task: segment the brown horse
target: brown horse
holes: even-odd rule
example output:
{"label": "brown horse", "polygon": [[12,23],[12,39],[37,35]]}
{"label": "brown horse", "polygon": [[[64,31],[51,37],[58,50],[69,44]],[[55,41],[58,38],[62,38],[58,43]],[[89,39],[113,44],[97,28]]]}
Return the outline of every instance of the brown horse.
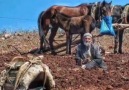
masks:
{"label": "brown horse", "polygon": [[[52,54],[56,54],[55,53],[53,45],[54,38],[57,32],[58,28],[59,26],[60,28],[60,25],[52,20],[52,16],[55,14],[55,10],[57,10],[59,12],[71,17],[73,17],[85,15],[92,15],[93,12],[94,12],[94,8],[95,4],[94,3],[92,4],[82,4],[78,6],[74,7],[62,6],[53,6],[46,10],[44,13],[42,12],[39,17],[38,20],[39,33],[40,39],[40,51],[41,53],[44,49],[45,51],[46,45],[46,43],[47,41],[45,37],[47,34],[50,28],[49,26],[51,25],[52,26],[51,31],[50,38],[49,36],[49,41],[50,47]],[[96,5],[97,8],[96,8],[97,13],[94,13],[93,15],[95,14],[95,16],[93,16],[95,19],[99,21],[99,19],[103,16],[107,15],[107,14],[110,10],[111,3],[112,2],[108,3],[104,1],[103,2]],[[43,48],[43,44],[44,42],[44,46]]]}
{"label": "brown horse", "polygon": [[[125,6],[129,5],[129,4],[127,4],[124,6],[117,5],[112,7],[112,11],[113,23],[121,23],[126,24],[126,22],[123,16],[125,15],[123,15],[125,12],[128,13],[128,17],[127,15],[128,18],[129,16],[129,12],[124,11],[124,8],[128,8]],[[117,30],[117,28],[115,28],[115,32],[116,34],[115,38],[114,42],[115,40],[114,45],[114,53],[118,53],[122,54],[122,47],[123,37],[124,31],[124,27],[123,30]],[[127,20],[129,24],[129,18]],[[128,9],[129,11],[129,8]]]}
{"label": "brown horse", "polygon": [[60,28],[64,29],[66,33],[66,44],[67,42],[66,47],[67,45],[66,50],[66,54],[71,54],[71,46],[72,38],[72,34],[81,34],[81,39],[82,41],[82,37],[84,33],[88,32],[92,33],[91,32],[95,27],[96,22],[93,17],[89,16],[90,15],[86,15],[75,17],[70,17],[58,12],[58,10],[55,15],[55,16],[52,17],[55,22],[59,24],[57,25],[60,25]]}

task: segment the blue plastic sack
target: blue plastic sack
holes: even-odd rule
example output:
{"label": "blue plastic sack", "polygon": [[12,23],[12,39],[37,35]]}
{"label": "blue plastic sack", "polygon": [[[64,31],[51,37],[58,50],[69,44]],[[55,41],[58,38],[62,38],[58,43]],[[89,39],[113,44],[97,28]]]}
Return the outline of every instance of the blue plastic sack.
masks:
{"label": "blue plastic sack", "polygon": [[107,16],[103,17],[103,18],[101,22],[100,34],[103,35],[110,35],[115,36],[115,32],[112,25],[112,17],[110,16]]}

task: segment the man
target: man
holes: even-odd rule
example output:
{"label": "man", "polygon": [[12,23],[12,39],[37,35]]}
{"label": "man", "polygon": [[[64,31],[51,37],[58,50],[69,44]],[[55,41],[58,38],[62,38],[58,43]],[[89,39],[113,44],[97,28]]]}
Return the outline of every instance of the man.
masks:
{"label": "man", "polygon": [[96,67],[97,66],[101,68],[103,68],[104,72],[108,73],[107,69],[107,65],[106,64],[103,60],[103,55],[102,57],[101,51],[99,46],[92,42],[92,35],[89,33],[85,33],[83,37],[83,43],[81,43],[77,46],[77,50],[75,58],[76,59],[76,63],[82,67],[82,69],[86,69],[86,68],[90,69]]}

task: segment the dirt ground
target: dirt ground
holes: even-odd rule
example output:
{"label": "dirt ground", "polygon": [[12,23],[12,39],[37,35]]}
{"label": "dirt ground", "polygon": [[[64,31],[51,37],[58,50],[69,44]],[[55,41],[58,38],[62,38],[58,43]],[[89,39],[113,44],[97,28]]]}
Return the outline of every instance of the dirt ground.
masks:
{"label": "dirt ground", "polygon": [[[108,54],[106,54],[106,58],[105,61],[107,64],[109,69],[109,74],[104,74],[101,68],[97,68],[89,70],[88,69],[84,70],[83,70],[78,66],[76,64],[74,58],[74,49],[76,45],[76,43],[74,43],[72,50],[72,55],[65,55],[65,48],[64,46],[60,48],[57,49],[58,53],[56,56],[52,55],[51,55],[49,51],[45,53],[44,54],[44,58],[42,61],[49,66],[51,70],[54,77],[56,83],[56,87],[52,90],[129,90],[129,45],[128,41],[129,37],[129,33],[125,33],[123,41],[123,48],[124,54],[113,54],[113,45],[114,40],[112,36],[104,36],[97,39],[95,40],[99,40],[101,46],[102,45],[106,50],[106,52],[111,52]],[[38,33],[34,32],[32,33],[25,33],[21,35],[16,35],[11,37],[4,40],[0,39],[0,71],[4,69],[4,62],[8,62],[15,56],[20,55],[19,50],[21,53],[25,53],[36,50],[39,46],[39,38]],[[55,46],[58,45],[60,45],[65,42],[64,38],[65,36],[59,38],[59,35],[57,35],[55,41]]]}

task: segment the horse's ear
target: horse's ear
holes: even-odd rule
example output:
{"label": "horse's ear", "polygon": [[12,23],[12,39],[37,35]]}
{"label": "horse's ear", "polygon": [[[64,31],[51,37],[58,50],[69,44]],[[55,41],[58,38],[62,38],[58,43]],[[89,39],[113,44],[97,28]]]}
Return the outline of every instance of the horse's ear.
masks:
{"label": "horse's ear", "polygon": [[106,2],[105,0],[102,2],[102,6],[105,6]]}
{"label": "horse's ear", "polygon": [[112,0],[109,4],[111,5],[112,4]]}
{"label": "horse's ear", "polygon": [[55,9],[52,11],[53,13],[52,15],[51,18],[55,18],[58,11]]}
{"label": "horse's ear", "polygon": [[101,3],[101,6],[105,6],[105,2],[106,4],[105,0]]}

